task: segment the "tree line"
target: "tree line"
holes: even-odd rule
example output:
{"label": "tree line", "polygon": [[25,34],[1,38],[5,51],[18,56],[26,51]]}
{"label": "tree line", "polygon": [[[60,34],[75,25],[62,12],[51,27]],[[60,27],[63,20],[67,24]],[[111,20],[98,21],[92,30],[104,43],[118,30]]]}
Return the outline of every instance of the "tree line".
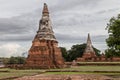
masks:
{"label": "tree line", "polygon": [[1,59],[3,63],[3,64],[7,65],[12,64],[24,64],[25,63],[25,59],[27,58],[21,56],[17,56],[17,57],[12,56],[9,58],[1,58]]}
{"label": "tree line", "polygon": [[[86,47],[86,44],[84,43],[82,44],[77,44],[72,46],[70,50],[68,50],[64,47],[60,47],[61,49],[62,55],[66,62],[67,61],[72,61],[79,57],[83,57],[82,56]],[[97,56],[98,56],[102,55],[100,54],[100,50],[99,50],[96,48],[92,46]]]}

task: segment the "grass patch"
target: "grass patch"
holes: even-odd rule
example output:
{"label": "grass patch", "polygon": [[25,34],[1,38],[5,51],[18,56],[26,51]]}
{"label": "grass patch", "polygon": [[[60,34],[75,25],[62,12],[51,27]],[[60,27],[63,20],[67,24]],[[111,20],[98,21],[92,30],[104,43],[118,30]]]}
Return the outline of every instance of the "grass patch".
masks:
{"label": "grass patch", "polygon": [[120,71],[120,66],[77,66],[75,67],[68,68],[58,69],[48,69],[51,70],[73,70],[86,71]]}
{"label": "grass patch", "polygon": [[[41,69],[35,69],[23,70],[19,70],[6,68],[0,69],[0,79],[2,79],[12,77],[18,77],[30,75],[41,74],[41,73],[48,74],[59,74],[57,75],[61,74],[59,75],[65,74],[63,75],[74,74],[96,74],[107,75],[111,75],[115,76],[118,75],[116,76],[120,75],[119,70],[120,72],[120,66],[78,66],[69,68],[57,69],[43,69],[45,70]],[[76,72],[72,72],[72,69],[74,71],[75,69]],[[96,71],[100,71],[101,72],[96,72]],[[106,73],[104,72],[102,71],[106,71]],[[44,71],[49,71],[47,72]],[[78,69],[78,73],[77,71]],[[50,71],[52,72],[49,72]]]}
{"label": "grass patch", "polygon": [[120,66],[82,66],[73,68],[71,69],[75,69],[83,71],[120,71]]}
{"label": "grass patch", "polygon": [[120,64],[120,62],[76,62],[81,64],[85,64],[89,63],[87,64],[91,63],[95,64],[94,63],[96,64],[99,63],[100,64],[104,63],[109,64]]}
{"label": "grass patch", "polygon": [[102,73],[89,72],[48,72],[44,74],[53,74],[57,75],[55,74],[60,75],[66,75],[79,74],[95,74],[106,75],[119,76],[120,74],[120,73],[104,73],[100,72]]}
{"label": "grass patch", "polygon": [[32,75],[39,74],[43,72],[43,70],[37,70],[39,69],[33,70],[18,70],[5,68],[4,69],[0,69],[0,71],[9,71],[7,72],[0,72],[0,79],[8,78],[13,77],[19,77],[23,76]]}
{"label": "grass patch", "polygon": [[[120,75],[120,66],[77,66],[77,67],[72,67],[72,68],[64,68],[64,69],[50,69],[49,71],[51,71],[51,72],[48,72],[44,74],[101,74],[101,75],[113,75],[113,76],[117,76]],[[76,72],[71,72],[73,70],[73,71],[76,71]],[[69,72],[65,72],[65,70]],[[59,72],[56,72],[59,71]],[[106,71],[106,72],[103,72]],[[52,71],[53,71],[53,72]],[[62,71],[63,71],[63,72]],[[77,72],[78,71],[78,72]]]}
{"label": "grass patch", "polygon": [[120,62],[77,62],[78,65],[120,65]]}

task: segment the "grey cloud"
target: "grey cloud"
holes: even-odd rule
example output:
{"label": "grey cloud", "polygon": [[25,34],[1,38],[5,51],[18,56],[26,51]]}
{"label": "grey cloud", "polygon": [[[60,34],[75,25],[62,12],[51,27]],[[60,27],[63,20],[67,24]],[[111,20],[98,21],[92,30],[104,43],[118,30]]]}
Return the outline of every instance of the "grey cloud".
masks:
{"label": "grey cloud", "polygon": [[29,40],[27,41],[31,40],[31,39],[35,34],[38,28],[39,19],[38,15],[37,17],[34,17],[34,12],[32,13],[30,13],[19,16],[14,17],[10,18],[0,18],[0,35],[1,33],[0,41],[25,41]]}
{"label": "grey cloud", "polygon": [[[60,0],[54,5],[48,3],[49,8],[50,12],[51,20],[52,18],[53,28],[56,36],[59,41],[63,43],[65,42],[68,43],[83,42],[86,40],[85,33],[83,37],[83,34],[80,32],[86,33],[86,34],[91,31],[96,32],[92,29],[100,30],[104,31],[106,24],[110,17],[114,16],[113,14],[119,11],[119,8],[115,7],[111,8],[99,9],[100,6],[103,7],[107,5],[101,5],[100,2],[105,0],[97,1],[99,0],[72,0],[66,1]],[[35,35],[38,28],[39,19],[41,18],[41,14],[42,6],[40,8],[25,14],[22,14],[19,16],[14,17],[10,18],[0,19],[0,35],[1,33],[0,41],[28,41],[32,40]],[[105,42],[105,40],[106,36],[98,36],[102,34],[107,35],[103,33],[96,34],[99,35],[92,38],[93,42]],[[72,33],[75,31],[77,33]],[[93,12],[92,10],[93,8]]]}
{"label": "grey cloud", "polygon": [[[73,10],[74,11],[73,7],[74,8],[78,7],[81,8],[89,8],[93,7],[99,3],[101,1],[95,0],[89,0],[91,1],[87,0],[76,0],[72,1],[74,0],[65,1],[62,0],[58,1],[58,3],[54,6],[50,7],[52,8],[52,12],[60,11],[69,10]],[[56,9],[55,7],[56,5]],[[58,4],[59,4],[59,5],[58,6]],[[87,5],[87,6],[86,7],[86,5]]]}
{"label": "grey cloud", "polygon": [[17,34],[19,35],[4,35],[4,37],[0,37],[0,41],[7,42],[20,42],[18,41],[22,42],[27,41],[32,41],[34,37],[32,33],[32,36],[31,34],[23,35]]}
{"label": "grey cloud", "polygon": [[[75,42],[80,43],[86,43],[87,39],[87,34],[86,36],[82,36],[78,35],[79,36],[70,35],[60,34],[56,34],[56,37],[60,42],[65,43],[77,43]],[[91,36],[91,38],[92,42],[97,43],[104,43],[106,38],[109,36],[105,35],[98,35],[96,36]]]}
{"label": "grey cloud", "polygon": [[[108,36],[106,35],[105,28],[107,23],[112,16],[116,16],[119,12],[120,10],[119,5],[120,1],[118,0],[110,0],[112,1],[106,0],[65,0],[67,1],[61,0],[42,0],[40,4],[36,2],[40,2],[37,0],[36,0],[34,4],[31,4],[35,1],[25,0],[21,0],[19,5],[19,2],[16,3],[15,0],[10,4],[16,4],[11,7],[6,10],[4,12],[8,12],[6,14],[13,16],[15,17],[4,18],[0,18],[0,44],[3,44],[7,42],[9,43],[13,43],[15,42],[21,45],[22,46],[24,46],[26,52],[26,45],[30,45],[35,35],[38,28],[39,21],[41,17],[41,14],[43,6],[43,2],[46,2],[48,5],[50,11],[50,15],[53,25],[53,29],[55,33],[55,35],[60,45],[61,45],[68,48],[69,47],[75,44],[76,44],[86,43],[87,36],[87,32],[91,34],[91,38],[93,45],[94,46],[101,50],[105,50],[106,46],[105,40]],[[3,14],[4,14],[3,11],[1,10],[7,9],[7,8],[0,8],[2,15]],[[6,5],[6,2],[4,2],[4,4]],[[24,5],[22,6],[21,4],[23,3]],[[114,1],[114,3],[110,2],[113,1]],[[10,0],[5,0],[8,1],[9,1]],[[30,3],[26,3],[29,2],[31,2]],[[38,7],[34,7],[35,6],[36,6]]]}
{"label": "grey cloud", "polygon": [[104,42],[105,42],[105,41],[108,37],[108,35],[98,35],[96,36],[92,36],[93,43],[94,42],[101,42],[99,43]]}
{"label": "grey cloud", "polygon": [[0,19],[0,32],[5,34],[9,34],[22,33],[26,32],[27,30],[25,26],[27,26],[26,23],[22,22],[18,21],[20,20],[8,19]]}

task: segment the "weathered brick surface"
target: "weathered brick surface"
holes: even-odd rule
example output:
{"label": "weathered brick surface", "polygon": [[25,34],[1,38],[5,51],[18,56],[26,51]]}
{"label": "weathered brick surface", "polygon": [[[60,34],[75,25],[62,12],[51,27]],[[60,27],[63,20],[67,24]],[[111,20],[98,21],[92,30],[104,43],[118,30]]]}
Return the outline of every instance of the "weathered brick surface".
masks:
{"label": "weathered brick surface", "polygon": [[26,65],[25,63],[24,67],[29,68],[59,68],[63,67],[64,63],[61,52],[60,48],[58,47],[58,43],[54,35],[54,33],[52,29],[51,22],[49,16],[49,12],[46,4],[44,4],[42,15],[42,17],[39,23],[39,28],[35,37],[32,43],[32,45],[29,51],[29,52],[28,56],[26,60]]}

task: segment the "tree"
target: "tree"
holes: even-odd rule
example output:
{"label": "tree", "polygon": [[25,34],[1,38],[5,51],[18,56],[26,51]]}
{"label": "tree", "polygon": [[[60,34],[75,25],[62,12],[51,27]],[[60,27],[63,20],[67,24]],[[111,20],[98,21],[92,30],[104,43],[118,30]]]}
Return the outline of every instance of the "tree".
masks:
{"label": "tree", "polygon": [[[86,47],[86,44],[84,43],[82,44],[77,44],[72,46],[72,47],[68,52],[67,62],[68,61],[72,61],[79,57],[83,57],[82,56]],[[93,47],[94,50],[97,56],[100,56],[100,50],[97,49]]]}
{"label": "tree", "polygon": [[22,57],[18,56],[17,58],[16,56],[17,62],[17,64],[24,64],[25,62],[25,57]]}
{"label": "tree", "polygon": [[120,57],[120,14],[116,17],[112,17],[107,25],[106,30],[107,28],[109,36],[106,40],[106,41],[108,48],[105,52],[107,53],[105,55],[108,57]]}
{"label": "tree", "polygon": [[12,58],[11,56],[8,62],[8,64],[17,64],[17,59],[16,61],[15,57],[12,56]]}
{"label": "tree", "polygon": [[10,57],[8,60],[8,63],[6,64],[24,64],[25,62],[25,58],[23,57],[17,56],[19,57],[12,57],[14,56]]}
{"label": "tree", "polygon": [[65,47],[60,47],[62,54],[62,56],[66,62],[67,59],[67,51]]}

